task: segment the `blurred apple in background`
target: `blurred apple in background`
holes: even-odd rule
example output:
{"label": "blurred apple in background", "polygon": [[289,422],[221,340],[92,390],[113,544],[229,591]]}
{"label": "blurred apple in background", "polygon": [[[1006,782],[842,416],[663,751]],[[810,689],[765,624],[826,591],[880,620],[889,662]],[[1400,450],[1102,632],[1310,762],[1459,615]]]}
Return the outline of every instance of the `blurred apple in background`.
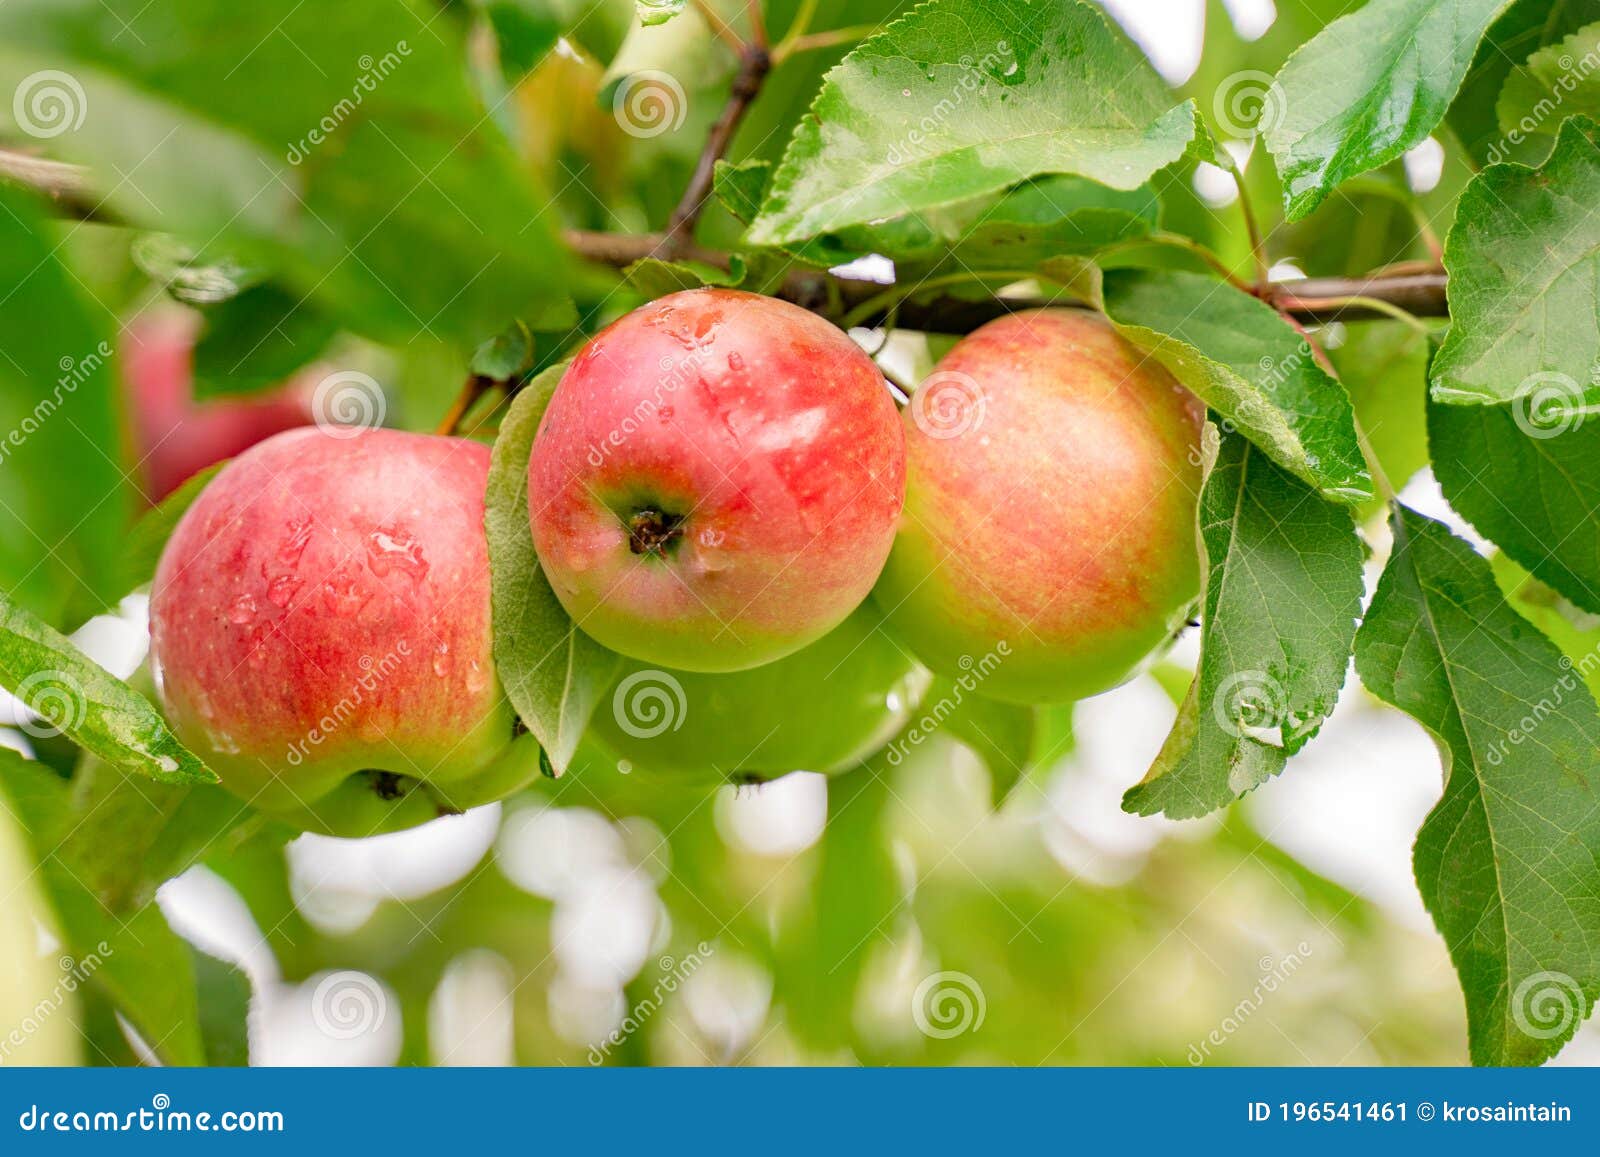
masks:
{"label": "blurred apple in background", "polygon": [[148,502],[157,503],[190,477],[217,462],[233,456],[275,433],[313,423],[312,392],[320,371],[309,368],[278,389],[254,396],[196,402],[193,398],[192,353],[201,323],[194,314],[176,310],[159,310],[137,318],[123,333],[120,354],[140,485]]}

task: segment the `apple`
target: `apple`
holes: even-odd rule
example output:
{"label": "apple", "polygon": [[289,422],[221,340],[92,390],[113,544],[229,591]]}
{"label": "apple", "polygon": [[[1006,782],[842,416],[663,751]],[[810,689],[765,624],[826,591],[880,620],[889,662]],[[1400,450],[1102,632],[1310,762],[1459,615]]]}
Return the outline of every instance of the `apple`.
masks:
{"label": "apple", "polygon": [[603,698],[591,724],[591,733],[632,770],[690,783],[758,782],[803,769],[827,773],[846,771],[891,740],[918,707],[933,676],[881,628],[880,615],[868,603],[818,641],[782,659],[751,670],[718,675],[666,670],[631,661]]}
{"label": "apple", "polygon": [[490,449],[471,440],[352,427],[332,432],[313,427],[278,434],[233,459],[208,485],[180,520],[159,562],[150,600],[152,656],[159,694],[177,734],[249,805],[309,830],[350,837],[403,828],[503,797],[538,773],[538,747],[529,735],[514,739],[516,716],[499,682],[492,655],[489,570],[483,517]]}
{"label": "apple", "polygon": [[1084,311],[1043,309],[992,321],[957,343],[918,388],[904,414],[908,467],[907,499],[900,532],[874,595],[891,625],[929,668],[954,677],[982,671],[980,694],[1021,703],[1067,702],[1096,694],[1125,681],[1146,657],[1180,628],[1198,595],[1197,501],[1202,479],[1198,446],[1205,416],[1202,405],[1161,367],[1123,340],[1103,317]]}
{"label": "apple", "polygon": [[79,979],[62,972],[62,952],[54,934],[55,921],[40,889],[40,876],[23,836],[4,808],[0,808],[0,891],[6,898],[0,905],[0,1066],[56,1066],[80,1064],[79,1035],[74,994]]}
{"label": "apple", "polygon": [[840,330],[808,311],[766,296],[720,289],[696,289],[669,295],[628,314],[594,337],[575,358],[556,387],[535,439],[529,470],[530,522],[538,558],[556,594],[579,627],[604,645],[643,662],[703,673],[748,669],[795,652],[840,624],[867,596],[889,552],[904,493],[904,445],[893,402],[874,363]]}
{"label": "apple", "polygon": [[313,424],[312,377],[304,374],[282,387],[258,397],[194,402],[192,395],[192,355],[197,325],[193,318],[180,312],[145,316],[130,325],[120,347],[124,381],[145,497],[152,503],[160,501],[190,477],[209,466],[237,454],[265,438],[288,429]]}

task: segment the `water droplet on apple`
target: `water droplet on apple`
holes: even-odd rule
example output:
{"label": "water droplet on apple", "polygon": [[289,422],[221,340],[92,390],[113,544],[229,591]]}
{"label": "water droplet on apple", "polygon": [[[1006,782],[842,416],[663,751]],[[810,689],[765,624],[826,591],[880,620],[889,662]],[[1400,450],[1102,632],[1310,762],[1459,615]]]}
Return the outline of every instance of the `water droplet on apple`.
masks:
{"label": "water droplet on apple", "polygon": [[443,678],[449,674],[450,668],[449,652],[450,648],[448,643],[439,643],[432,661],[432,668],[436,676]]}
{"label": "water droplet on apple", "polygon": [[323,583],[322,596],[322,603],[329,613],[342,617],[354,616],[368,602],[370,597],[357,580],[351,577],[335,575]]}
{"label": "water droplet on apple", "polygon": [[239,745],[230,734],[224,731],[208,731],[207,735],[213,749],[220,754],[231,755],[238,754],[240,750]]}
{"label": "water droplet on apple", "polygon": [[371,534],[368,541],[369,567],[376,576],[384,577],[398,568],[418,582],[427,574],[428,565],[422,554],[421,546],[416,537],[398,526],[390,525],[381,528]]}
{"label": "water droplet on apple", "polygon": [[737,373],[744,369],[745,362],[743,356],[737,350],[729,353],[726,360],[729,370]]}
{"label": "water droplet on apple", "polygon": [[283,574],[275,577],[269,582],[267,590],[267,598],[276,607],[281,609],[287,607],[302,585],[301,581],[289,574]]}
{"label": "water droplet on apple", "polygon": [[235,600],[229,612],[229,620],[236,625],[243,625],[252,621],[256,614],[257,607],[253,595],[244,592]]}
{"label": "water droplet on apple", "polygon": [[308,517],[290,520],[288,537],[280,544],[277,555],[280,562],[291,567],[297,565],[305,550],[312,532],[312,522]]}
{"label": "water droplet on apple", "polygon": [[465,681],[465,688],[468,693],[475,695],[483,691],[488,683],[488,677],[481,664],[473,660],[469,665],[468,671]]}

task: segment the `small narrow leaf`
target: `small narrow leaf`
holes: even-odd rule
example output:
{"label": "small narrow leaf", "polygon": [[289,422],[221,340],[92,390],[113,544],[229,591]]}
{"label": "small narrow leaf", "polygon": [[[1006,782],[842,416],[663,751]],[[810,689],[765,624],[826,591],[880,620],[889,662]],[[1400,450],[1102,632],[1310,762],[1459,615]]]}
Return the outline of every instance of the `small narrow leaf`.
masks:
{"label": "small narrow leaf", "polygon": [[1600,614],[1600,501],[1600,418],[1545,414],[1556,424],[1542,427],[1536,420],[1537,406],[1451,406],[1429,403],[1428,426],[1435,475],[1451,506],[1531,573],[1584,610]]}
{"label": "small narrow leaf", "polygon": [[1287,470],[1336,502],[1354,503],[1372,496],[1371,481],[1355,435],[1352,406],[1341,385],[1320,366],[1312,349],[1270,306],[1227,284],[1194,273],[1118,270],[1105,273],[1100,291],[1105,312],[1126,338],[1149,352],[1180,381]]}
{"label": "small narrow leaf", "polygon": [[550,397],[566,368],[564,363],[541,372],[516,395],[504,419],[494,447],[486,498],[486,522],[491,570],[495,662],[508,697],[558,773],[564,772],[596,706],[620,669],[621,658],[601,647],[573,624],[544,577],[532,544],[527,499],[527,471],[533,440]]}
{"label": "small narrow leaf", "polygon": [[534,350],[534,339],[527,326],[519,320],[494,337],[485,341],[474,351],[470,363],[470,373],[499,382],[507,381],[525,372],[533,364]]}
{"label": "small narrow leaf", "polygon": [[713,189],[719,201],[740,222],[747,224],[755,219],[759,211],[772,170],[771,161],[753,160],[737,163],[718,160],[714,166]]}
{"label": "small narrow leaf", "polygon": [[1286,210],[1290,221],[1306,217],[1343,181],[1390,162],[1426,139],[1443,118],[1471,63],[1480,39],[1511,0],[1370,0],[1359,10],[1333,21],[1289,58],[1274,80],[1261,126],[1283,184]]}
{"label": "small narrow leaf", "polygon": [[205,310],[206,325],[195,345],[193,356],[195,398],[250,394],[283,385],[289,377],[321,354],[338,330],[337,322],[302,296],[269,282],[255,287]]}
{"label": "small narrow leaf", "polygon": [[859,46],[828,74],[810,115],[800,122],[747,239],[755,245],[793,245],[856,225],[950,205],[995,192],[1040,174],[1077,174],[1116,189],[1132,190],[1194,148],[1203,135],[1193,103],[1175,105],[1166,85],[1133,45],[1109,26],[1102,12],[1081,0],[929,0]]}
{"label": "small narrow leaf", "polygon": [[63,636],[0,594],[0,683],[28,705],[45,723],[117,767],[169,783],[214,783],[218,777],[180,743],[153,705],[139,693],[88,658]]}
{"label": "small narrow leaf", "polygon": [[1573,412],[1600,404],[1600,315],[1595,306],[1595,283],[1600,277],[1600,217],[1592,208],[1600,196],[1600,125],[1583,117],[1564,122],[1553,152],[1539,170],[1508,164],[1486,168],[1464,190],[1445,248],[1451,327],[1432,366],[1432,396],[1443,402],[1477,404],[1515,401]]}
{"label": "small narrow leaf", "polygon": [[1470,1056],[1475,1065],[1538,1064],[1551,1056],[1572,1036],[1600,993],[1600,716],[1583,680],[1552,644],[1506,604],[1487,561],[1438,523],[1401,507],[1392,520],[1396,545],[1356,639],[1357,669],[1367,689],[1421,722],[1438,743],[1445,774],[1444,794],[1424,823],[1414,848],[1414,866],[1422,898],[1447,944],[1466,999]]}
{"label": "small narrow leaf", "polygon": [[1333,708],[1345,679],[1362,593],[1362,550],[1349,509],[1331,503],[1277,466],[1239,434],[1225,435],[1201,493],[1200,526],[1206,577],[1200,664],[1172,731],[1143,782],[1126,792],[1122,807],[1131,812],[1189,818],[1219,809],[1282,771],[1287,758],[1313,737]]}

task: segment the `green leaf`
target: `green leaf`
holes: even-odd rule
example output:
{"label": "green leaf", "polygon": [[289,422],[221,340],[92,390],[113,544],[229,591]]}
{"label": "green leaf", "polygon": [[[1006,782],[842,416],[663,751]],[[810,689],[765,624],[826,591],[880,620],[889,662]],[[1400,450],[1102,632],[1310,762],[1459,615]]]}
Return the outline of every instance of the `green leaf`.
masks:
{"label": "green leaf", "polygon": [[642,26],[651,27],[665,23],[681,13],[686,5],[686,0],[635,0],[637,18]]}
{"label": "green leaf", "polygon": [[1150,353],[1181,382],[1271,456],[1280,465],[1335,501],[1353,503],[1371,497],[1371,483],[1355,434],[1351,404],[1341,385],[1321,367],[1308,343],[1267,304],[1223,282],[1188,272],[1118,270],[1105,272],[1100,292],[1106,314],[1128,340]]}
{"label": "green leaf", "polygon": [[1432,367],[1432,397],[1446,403],[1495,403],[1556,390],[1569,394],[1569,407],[1599,404],[1600,316],[1594,305],[1594,283],[1600,276],[1600,217],[1592,209],[1600,195],[1600,126],[1584,118],[1564,122],[1554,150],[1542,168],[1532,170],[1514,164],[1492,166],[1474,179],[1464,192],[1444,250],[1452,324]]}
{"label": "green leaf", "polygon": [[30,201],[10,188],[0,187],[0,279],[5,299],[0,309],[0,472],[0,590],[54,625],[65,625],[73,612],[95,613],[127,592],[118,588],[118,535],[129,511],[126,486],[115,459],[118,440],[111,372],[112,351],[104,326],[95,322]]}
{"label": "green leaf", "polygon": [[706,263],[692,260],[670,261],[654,258],[647,258],[633,263],[624,270],[624,278],[633,289],[646,298],[656,298],[675,292],[707,286],[736,287],[744,280],[744,265],[736,255],[730,261],[730,270],[724,270]]}
{"label": "green leaf", "polygon": [[1433,403],[1428,406],[1428,429],[1436,478],[1452,507],[1532,574],[1587,611],[1600,614],[1600,475],[1600,422],[1579,423],[1569,428],[1542,429],[1527,418],[1529,411],[1513,406],[1447,406]]}
{"label": "green leaf", "polygon": [[554,217],[473,93],[456,30],[409,2],[350,0],[334,5],[305,5],[293,0],[194,0],[153,15],[138,0],[113,0],[89,6],[22,0],[0,6],[0,84],[9,92],[46,69],[69,73],[79,90],[64,85],[75,127],[51,139],[66,158],[86,163],[110,210],[140,225],[201,238],[219,237],[275,268],[275,277],[359,332],[399,343],[430,335],[469,349],[517,316],[537,325],[564,327],[575,319],[562,285],[563,252],[554,235]]}
{"label": "green leaf", "polygon": [[249,1065],[249,1015],[251,988],[248,976],[237,967],[191,947],[191,958],[196,981],[199,1028],[207,1066],[243,1067]]}
{"label": "green leaf", "polygon": [[151,902],[126,915],[112,912],[76,877],[70,857],[57,854],[73,813],[68,797],[69,785],[45,766],[27,761],[12,750],[0,749],[0,794],[9,802],[27,832],[80,977],[106,997],[166,1064],[204,1065],[206,1058],[199,1025],[200,1018],[191,950],[170,928],[156,903]]}
{"label": "green leaf", "polygon": [[571,5],[554,0],[477,0],[486,13],[498,44],[501,69],[509,80],[516,81],[537,67],[577,17]]}
{"label": "green leaf", "polygon": [[956,204],[1043,174],[1077,174],[1119,190],[1133,190],[1190,150],[1203,133],[1192,102],[1175,106],[1165,85],[1135,47],[1110,27],[1099,11],[1081,0],[991,0],[979,6],[959,0],[930,0],[859,46],[828,74],[809,116],[800,122],[747,239],[758,246],[795,244],[848,227]]}
{"label": "green leaf", "polygon": [[541,417],[566,368],[566,363],[544,370],[516,395],[502,423],[494,448],[486,497],[486,524],[490,556],[495,662],[508,697],[558,773],[565,772],[591,715],[620,668],[621,658],[600,646],[574,625],[545,579],[532,544],[527,498],[528,461]]}
{"label": "green leaf", "polygon": [[1189,818],[1219,809],[1281,772],[1287,759],[1314,736],[1333,709],[1344,682],[1363,593],[1361,545],[1348,508],[1334,505],[1281,469],[1242,436],[1225,435],[1202,491],[1199,520],[1206,576],[1200,663],[1173,729],[1143,782],[1126,792],[1122,807],[1131,812]]}
{"label": "green leaf", "polygon": [[[1349,396],[1358,421],[1385,476],[1398,490],[1429,461],[1425,417],[1428,369],[1434,346],[1428,336],[1399,321],[1381,321],[1346,323],[1344,341],[1327,352],[1338,377]],[[1375,499],[1362,506],[1363,515],[1376,509],[1381,500]]]}
{"label": "green leaf", "polygon": [[1573,115],[1600,117],[1600,42],[1600,22],[1575,31],[1559,42],[1542,47],[1510,72],[1497,102],[1496,112],[1501,132],[1511,139],[1533,136],[1555,137],[1564,118]]}
{"label": "green leaf", "polygon": [[1396,544],[1356,640],[1357,669],[1367,689],[1421,722],[1438,743],[1446,777],[1443,796],[1424,823],[1415,846],[1414,865],[1422,898],[1448,946],[1465,994],[1471,1060],[1476,1064],[1538,1064],[1554,1054],[1576,1029],[1600,992],[1600,722],[1593,697],[1553,644],[1506,605],[1487,562],[1441,525],[1402,507],[1392,521]]}
{"label": "green leaf", "polygon": [[531,367],[534,357],[534,339],[527,326],[518,321],[499,334],[483,343],[475,350],[470,363],[470,373],[499,382],[509,381],[525,372]]}
{"label": "green leaf", "polygon": [[772,168],[771,162],[757,159],[734,163],[719,159],[714,166],[713,189],[719,201],[740,222],[748,224],[758,215]]}
{"label": "green leaf", "polygon": [[958,680],[939,676],[932,683],[924,700],[924,719],[941,720],[942,729],[972,751],[984,764],[989,771],[993,806],[998,807],[1026,776],[1032,765],[1037,732],[1035,712],[1033,708],[982,697],[973,690],[982,682],[974,675]]}
{"label": "green leaf", "polygon": [[1504,84],[1515,67],[1540,48],[1600,18],[1600,0],[1515,0],[1484,36],[1466,78],[1448,113],[1447,122],[1477,168],[1508,159],[1524,159],[1499,130],[1497,103]]}
{"label": "green leaf", "polygon": [[1330,24],[1292,55],[1276,77],[1261,127],[1282,181],[1287,216],[1294,221],[1309,215],[1341,182],[1394,160],[1429,137],[1444,116],[1471,63],[1479,41],[1510,0],[1371,0],[1361,9]]}
{"label": "green leaf", "polygon": [[289,377],[321,354],[338,330],[334,320],[302,297],[269,282],[245,291],[204,311],[206,325],[194,347],[194,394],[197,399],[254,393],[284,384]]}
{"label": "green leaf", "polygon": [[0,681],[49,725],[117,767],[168,783],[213,783],[218,777],[181,744],[152,704],[130,686],[107,672],[46,624],[0,594]]}

